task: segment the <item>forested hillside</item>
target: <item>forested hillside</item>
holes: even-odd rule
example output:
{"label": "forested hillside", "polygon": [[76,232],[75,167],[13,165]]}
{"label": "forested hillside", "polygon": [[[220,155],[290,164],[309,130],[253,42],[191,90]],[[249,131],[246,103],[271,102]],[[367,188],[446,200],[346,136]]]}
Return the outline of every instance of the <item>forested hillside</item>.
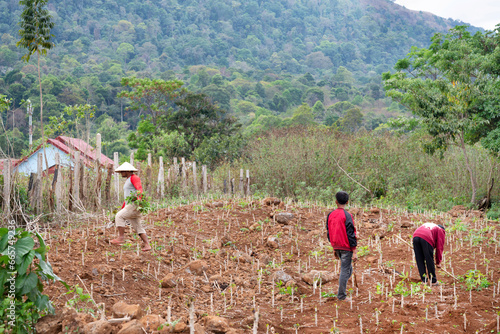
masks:
{"label": "forested hillside", "polygon": [[[351,132],[360,128],[372,129],[401,112],[401,107],[384,96],[379,74],[388,70],[414,46],[428,46],[433,33],[446,31],[459,22],[445,19],[427,13],[410,11],[387,0],[347,0],[231,1],[227,0],[189,1],[143,1],[54,0],[47,3],[55,24],[53,31],[55,46],[41,61],[44,99],[44,120],[59,117],[66,106],[88,103],[97,107],[91,122],[92,132],[112,129],[103,139],[113,149],[127,153],[127,130],[134,130],[139,120],[139,110],[128,110],[128,99],[116,97],[123,88],[120,83],[122,77],[140,77],[182,80],[190,91],[203,92],[212,98],[219,106],[237,116],[248,133],[280,125],[284,119],[296,117],[295,122],[314,122],[329,125],[336,124]],[[20,8],[18,1],[0,1],[0,10],[8,15],[0,16],[0,32],[2,43],[0,50],[0,93],[12,99],[11,112],[1,115],[7,130],[0,135],[0,144],[5,149],[7,135],[16,144],[12,155],[19,156],[27,141],[27,116],[21,101],[29,98],[34,104],[34,120],[39,110],[36,64],[34,58],[28,65],[20,60],[25,50],[17,48]],[[35,124],[35,139],[39,130]]]}

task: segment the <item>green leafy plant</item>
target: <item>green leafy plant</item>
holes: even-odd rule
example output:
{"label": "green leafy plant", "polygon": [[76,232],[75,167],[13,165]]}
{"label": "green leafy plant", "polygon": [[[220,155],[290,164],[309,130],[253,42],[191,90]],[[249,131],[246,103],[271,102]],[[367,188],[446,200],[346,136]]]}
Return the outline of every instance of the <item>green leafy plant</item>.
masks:
{"label": "green leafy plant", "polygon": [[491,284],[488,280],[486,276],[482,274],[480,270],[469,270],[465,275],[461,276],[459,276],[459,280],[463,282],[465,282],[467,291],[473,290],[479,291],[490,286]]}
{"label": "green leafy plant", "polygon": [[94,316],[94,310],[88,306],[90,302],[91,304],[92,300],[91,295],[83,293],[83,290],[78,284],[66,293],[68,295],[73,293],[73,297],[66,302],[67,305],[73,308],[78,312],[90,313]]}
{"label": "green leafy plant", "polygon": [[279,288],[279,292],[280,294],[293,295],[291,294],[295,291],[297,291],[297,287],[287,286],[289,287],[281,287]]}
{"label": "green leafy plant", "polygon": [[152,209],[150,205],[149,199],[144,193],[140,194],[136,192],[132,192],[125,200],[127,204],[132,204],[136,205],[138,211],[143,214],[147,214]]}
{"label": "green leafy plant", "polygon": [[[2,305],[8,308],[2,307],[0,311],[0,333],[4,328],[9,328],[18,333],[32,332],[34,325],[39,318],[45,314],[54,312],[54,308],[47,295],[43,295],[43,281],[60,281],[65,287],[69,289],[68,285],[54,274],[50,263],[46,261],[47,247],[40,234],[27,231],[21,228],[14,229],[0,228],[0,294],[3,298]],[[35,238],[40,246],[35,249]]]}
{"label": "green leafy plant", "polygon": [[358,249],[357,253],[358,257],[362,257],[367,255],[370,254],[370,250],[369,250],[368,246],[360,246]]}
{"label": "green leafy plant", "polygon": [[328,292],[322,292],[321,294],[323,298],[335,298],[336,296],[336,294],[332,291]]}

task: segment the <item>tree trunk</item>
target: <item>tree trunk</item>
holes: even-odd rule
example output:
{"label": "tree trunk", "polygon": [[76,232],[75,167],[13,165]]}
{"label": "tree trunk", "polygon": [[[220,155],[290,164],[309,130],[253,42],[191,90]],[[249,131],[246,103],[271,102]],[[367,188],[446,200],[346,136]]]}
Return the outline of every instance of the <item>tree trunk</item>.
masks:
{"label": "tree trunk", "polygon": [[471,204],[475,204],[476,201],[477,185],[474,173],[470,164],[468,156],[466,150],[463,134],[460,137],[460,142],[463,153],[464,154],[466,167],[469,173],[471,184],[472,191]]}

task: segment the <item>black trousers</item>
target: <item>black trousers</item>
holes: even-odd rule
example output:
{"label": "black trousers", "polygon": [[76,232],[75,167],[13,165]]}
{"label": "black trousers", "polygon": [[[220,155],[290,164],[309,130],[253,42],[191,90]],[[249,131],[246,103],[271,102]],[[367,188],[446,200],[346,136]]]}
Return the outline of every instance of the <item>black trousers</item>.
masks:
{"label": "black trousers", "polygon": [[416,261],[418,269],[422,282],[427,282],[428,277],[432,277],[432,284],[437,282],[435,271],[434,256],[434,248],[425,240],[419,237],[413,237],[413,245],[415,256]]}

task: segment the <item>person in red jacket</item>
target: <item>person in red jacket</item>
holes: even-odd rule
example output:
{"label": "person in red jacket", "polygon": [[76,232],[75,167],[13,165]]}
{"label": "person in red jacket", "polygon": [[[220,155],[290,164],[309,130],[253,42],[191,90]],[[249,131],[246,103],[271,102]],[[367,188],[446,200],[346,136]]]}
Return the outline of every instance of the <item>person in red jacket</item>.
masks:
{"label": "person in red jacket", "polygon": [[[151,250],[146,232],[141,223],[141,214],[137,209],[136,205],[132,203],[128,204],[124,201],[122,208],[115,216],[115,221],[119,236],[115,239],[111,240],[110,243],[118,245],[123,244],[125,240],[124,235],[127,222],[132,226],[143,242],[142,252]],[[120,173],[122,177],[126,179],[124,186],[124,197],[125,199],[135,192],[142,196],[143,191],[140,178],[133,173],[138,170],[130,164],[126,162],[114,171]]]}
{"label": "person in red jacket", "polygon": [[[445,238],[445,228],[441,225],[437,225],[433,223],[424,223],[414,232],[413,239],[413,246],[418,269],[422,282],[427,282],[430,276],[432,284],[438,284],[435,269],[435,264],[439,268],[441,264]],[[434,264],[434,256],[433,258],[434,249],[436,249],[435,258],[436,262]]]}
{"label": "person in red jacket", "polygon": [[339,279],[339,285],[337,297],[340,300],[350,301],[346,294],[347,283],[352,273],[352,262],[356,262],[357,258],[357,254],[356,250],[357,244],[356,231],[351,214],[344,209],[349,200],[349,195],[345,192],[341,191],[336,194],[336,199],[337,209],[333,211],[328,215],[326,223],[327,233],[328,238],[335,252],[335,257],[340,259],[341,263],[341,269]]}

